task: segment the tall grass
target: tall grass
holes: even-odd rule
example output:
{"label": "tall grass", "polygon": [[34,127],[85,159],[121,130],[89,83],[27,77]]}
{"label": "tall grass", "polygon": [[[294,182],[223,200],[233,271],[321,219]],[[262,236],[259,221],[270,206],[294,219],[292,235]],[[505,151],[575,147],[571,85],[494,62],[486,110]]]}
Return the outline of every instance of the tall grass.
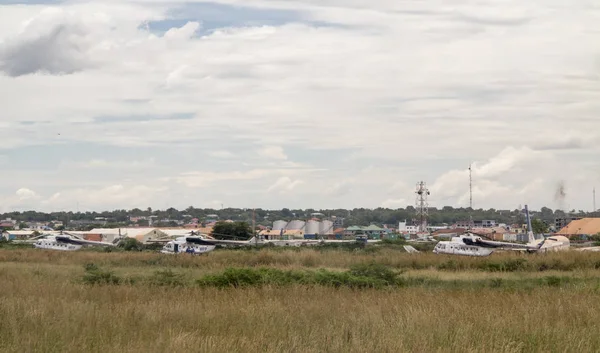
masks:
{"label": "tall grass", "polygon": [[230,267],[258,267],[265,266],[299,268],[348,268],[354,265],[369,262],[374,262],[398,269],[436,269],[449,272],[471,270],[491,272],[554,271],[571,271],[587,269],[600,269],[600,253],[589,253],[572,251],[559,253],[537,254],[518,254],[510,253],[496,254],[483,258],[479,258],[431,254],[433,253],[409,254],[393,249],[383,249],[376,251],[357,249],[351,252],[344,250],[293,249],[287,250],[274,249],[228,250],[217,250],[202,256],[182,255],[166,255],[148,252],[129,253],[125,252],[106,253],[91,251],[65,252],[30,249],[18,249],[12,250],[0,249],[0,263],[7,262],[67,265],[95,263],[101,266],[124,267],[161,267],[213,270],[220,270]]}
{"label": "tall grass", "polygon": [[[0,352],[155,352],[176,351],[245,352],[250,351],[275,352],[591,352],[600,350],[599,322],[600,304],[596,288],[584,287],[564,288],[549,286],[520,291],[489,288],[461,289],[409,287],[396,290],[356,289],[303,285],[232,288],[197,287],[173,285],[161,286],[149,284],[89,285],[73,280],[73,275],[84,273],[81,265],[77,270],[49,264],[13,264],[8,268],[0,268]],[[173,274],[148,271],[148,275],[160,278],[173,278]],[[99,270],[90,266],[87,271]]]}

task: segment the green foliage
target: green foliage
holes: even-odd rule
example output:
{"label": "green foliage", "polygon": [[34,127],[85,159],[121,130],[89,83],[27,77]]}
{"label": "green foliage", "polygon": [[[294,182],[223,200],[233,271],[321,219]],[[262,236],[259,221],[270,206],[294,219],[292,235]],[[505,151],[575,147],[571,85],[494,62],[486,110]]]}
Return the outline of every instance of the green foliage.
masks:
{"label": "green foliage", "polygon": [[241,239],[245,240],[251,238],[253,232],[251,228],[247,222],[227,222],[221,221],[217,222],[213,228],[211,235],[217,239],[230,238]]}
{"label": "green foliage", "polygon": [[532,219],[531,221],[532,229],[534,234],[544,234],[549,232],[549,228],[547,224],[543,221],[539,219]]}
{"label": "green foliage", "polygon": [[[33,211],[1,213],[0,218],[11,218],[20,222],[36,221],[48,223],[55,220],[59,220],[65,223],[69,229],[87,230],[98,227],[117,227],[129,224],[129,216],[155,216],[159,219],[186,221],[193,217],[205,221],[208,214],[217,214],[220,219],[229,219],[249,223],[252,219],[252,209],[229,208],[219,209],[202,209],[191,206],[183,210],[169,208],[165,210],[142,209],[103,211],[105,212],[58,212],[46,213]],[[415,210],[411,205],[407,207],[395,209],[383,208],[370,209],[366,208],[342,209],[289,209],[273,210],[255,209],[257,224],[271,225],[273,221],[280,219],[288,220],[309,218],[312,212],[320,212],[326,215],[344,219],[344,225],[394,224],[413,217]],[[467,208],[457,208],[446,206],[438,209],[431,207],[429,220],[431,224],[451,224],[457,221],[469,219],[469,213],[476,219],[493,219],[500,223],[524,223],[523,213],[517,209],[513,210],[477,209],[471,211]],[[542,207],[541,211],[533,213],[535,217],[547,222],[553,222],[555,217],[564,217],[565,213],[559,210],[554,211],[546,207]],[[583,217],[592,215],[582,211],[572,216]],[[99,217],[105,218],[106,222],[92,222]],[[138,224],[147,224],[144,220]]]}
{"label": "green foliage", "polygon": [[84,266],[85,273],[82,279],[82,283],[94,285],[97,284],[101,285],[104,284],[117,285],[121,283],[122,281],[120,277],[116,276],[113,272],[100,269],[97,265],[92,263],[89,263]]}
{"label": "green foliage", "polygon": [[204,276],[196,282],[201,286],[234,287],[273,285],[277,286],[294,284],[307,285],[319,285],[337,287],[364,288],[379,288],[387,286],[392,286],[400,284],[397,273],[383,265],[372,263],[353,266],[349,271],[341,272],[330,271],[322,269],[315,271],[284,270],[268,268],[228,268],[223,273]]}
{"label": "green foliage", "polygon": [[122,239],[118,245],[118,247],[126,251],[141,251],[143,250],[143,246],[140,242],[133,238],[125,238],[127,239]]}
{"label": "green foliage", "polygon": [[528,263],[526,259],[522,258],[517,258],[515,259],[508,259],[501,261],[486,261],[481,263],[480,269],[491,272],[510,272],[523,271],[528,269]]}
{"label": "green foliage", "polygon": [[152,276],[148,278],[147,282],[151,285],[160,286],[169,286],[173,287],[180,286],[185,286],[186,282],[183,275],[176,273],[169,269],[165,270],[160,270],[155,272]]}
{"label": "green foliage", "polygon": [[7,240],[4,237],[0,236],[0,248],[7,249],[29,249],[31,248],[31,244],[23,243],[15,243],[12,241]]}
{"label": "green foliage", "polygon": [[388,284],[395,284],[399,273],[384,265],[378,263],[372,262],[370,263],[353,265],[350,269],[349,273],[354,276],[361,277],[376,278],[381,280]]}
{"label": "green foliage", "polygon": [[389,239],[385,238],[381,240],[380,244],[385,245],[406,245],[406,239],[403,238],[403,237],[399,237],[395,239]]}
{"label": "green foliage", "polygon": [[[282,270],[269,268],[228,268],[223,273],[204,276],[196,281],[199,286],[224,288],[229,287],[283,286],[288,285],[315,285],[331,287],[364,288],[416,287],[448,289],[475,289],[492,288],[496,289],[527,290],[542,286],[560,287],[593,280],[569,277],[549,276],[538,278],[504,279],[500,278],[489,278],[478,280],[446,280],[429,277],[401,277],[389,269],[382,270],[381,265],[366,264],[345,272],[335,272],[322,269],[315,271]],[[596,283],[600,283],[597,279],[593,279]]]}
{"label": "green foliage", "polygon": [[436,266],[438,270],[455,271],[459,271],[471,269],[476,269],[488,272],[508,272],[531,271],[571,271],[584,268],[600,268],[600,261],[593,263],[569,261],[565,261],[558,259],[554,259],[538,258],[529,260],[525,258],[505,258],[503,259],[471,259],[464,261],[459,261],[452,259],[441,263]]}

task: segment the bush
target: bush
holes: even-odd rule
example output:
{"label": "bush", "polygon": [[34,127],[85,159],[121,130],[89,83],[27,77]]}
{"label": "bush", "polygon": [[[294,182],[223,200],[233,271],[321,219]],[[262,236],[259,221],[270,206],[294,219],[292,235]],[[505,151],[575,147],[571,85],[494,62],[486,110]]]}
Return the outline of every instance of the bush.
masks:
{"label": "bush", "polygon": [[121,240],[119,244],[118,245],[119,248],[121,248],[126,251],[141,251],[143,250],[143,246],[137,239],[131,238],[128,238]]}
{"label": "bush", "polygon": [[161,286],[183,286],[186,284],[183,275],[175,273],[169,269],[167,270],[160,270],[155,272],[152,276],[148,278],[148,282],[150,285]]}
{"label": "bush", "polygon": [[507,259],[503,261],[497,262],[483,262],[479,264],[479,269],[492,272],[513,272],[526,270],[528,267],[528,263],[526,259],[522,258],[515,259]]}
{"label": "bush", "polygon": [[560,287],[562,285],[570,283],[572,279],[571,278],[562,276],[563,277],[555,276],[548,276],[540,279],[542,284],[544,284],[548,286],[556,287]]}
{"label": "bush", "polygon": [[384,265],[372,262],[373,263],[359,264],[351,266],[349,273],[354,276],[361,277],[373,278],[381,280],[390,285],[395,284],[399,273],[396,272]]}
{"label": "bush", "polygon": [[102,270],[96,265],[92,263],[87,263],[89,264],[84,265],[85,273],[81,281],[86,284],[104,284],[117,285],[121,283],[121,278],[115,275],[113,272],[109,271]]}
{"label": "bush", "polygon": [[381,287],[398,285],[400,282],[397,278],[398,274],[392,270],[380,264],[366,264],[354,266],[350,271],[342,272],[335,272],[322,269],[317,271],[298,271],[290,270],[286,271],[277,269],[263,268],[228,268],[222,274],[208,275],[196,281],[199,286],[233,287],[276,285],[278,286],[295,284],[304,285],[319,285],[337,287],[366,288],[381,288]]}

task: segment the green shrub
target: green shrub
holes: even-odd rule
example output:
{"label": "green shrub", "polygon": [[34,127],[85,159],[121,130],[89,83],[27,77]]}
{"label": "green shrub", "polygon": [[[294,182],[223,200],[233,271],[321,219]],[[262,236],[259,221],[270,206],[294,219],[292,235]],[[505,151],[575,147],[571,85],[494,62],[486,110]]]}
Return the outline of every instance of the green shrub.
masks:
{"label": "green shrub", "polygon": [[378,263],[371,262],[371,263],[352,265],[349,272],[352,276],[372,278],[381,280],[390,285],[395,284],[399,273],[398,273],[386,266]]}
{"label": "green shrub", "polygon": [[122,239],[118,245],[119,248],[121,248],[126,251],[141,251],[143,250],[143,246],[137,239],[131,238],[125,238],[127,239]]}
{"label": "green shrub", "polygon": [[176,273],[169,269],[165,270],[160,270],[155,272],[152,276],[148,278],[147,282],[151,285],[160,286],[185,286],[186,282],[183,275]]}
{"label": "green shrub", "polygon": [[81,281],[86,284],[106,284],[117,285],[121,283],[121,278],[117,276],[111,271],[102,270],[96,265],[92,263],[89,263],[84,266],[85,273]]}
{"label": "green shrub", "polygon": [[354,266],[350,271],[342,272],[337,272],[321,269],[317,271],[305,271],[283,270],[267,268],[228,268],[223,273],[205,276],[197,280],[197,284],[203,286],[230,287],[259,286],[266,285],[277,285],[277,286],[294,284],[307,285],[319,285],[337,287],[366,288],[377,288],[395,285],[399,283],[397,279],[398,274],[392,270],[380,264],[366,264]]}
{"label": "green shrub", "polygon": [[519,258],[515,259],[506,259],[502,261],[498,262],[490,262],[486,261],[479,264],[479,269],[492,272],[513,272],[527,270],[528,266],[527,260],[523,258]]}

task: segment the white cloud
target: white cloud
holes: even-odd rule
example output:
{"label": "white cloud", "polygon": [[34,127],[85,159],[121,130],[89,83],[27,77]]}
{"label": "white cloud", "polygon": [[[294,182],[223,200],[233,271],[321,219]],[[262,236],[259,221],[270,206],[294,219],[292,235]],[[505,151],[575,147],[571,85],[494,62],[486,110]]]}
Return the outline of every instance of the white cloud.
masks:
{"label": "white cloud", "polygon": [[187,22],[185,25],[179,28],[171,28],[164,34],[164,38],[171,41],[184,41],[189,39],[194,36],[194,35],[198,30],[200,28],[200,24],[197,22]]}
{"label": "white cloud", "polygon": [[298,186],[304,183],[302,180],[293,180],[289,177],[281,177],[267,189],[267,192],[272,192],[285,193],[293,191]]}
{"label": "white cloud", "polygon": [[354,181],[351,179],[345,179],[343,180],[337,181],[333,183],[333,185],[326,190],[326,194],[332,196],[332,197],[339,196],[347,194],[351,191]]}
{"label": "white cloud", "polygon": [[97,169],[138,169],[149,168],[156,164],[154,158],[149,158],[144,160],[134,160],[130,161],[120,160],[93,159],[83,162],[65,161],[60,165],[65,168],[74,168]]}
{"label": "white cloud", "polygon": [[33,191],[27,188],[20,188],[15,193],[19,200],[23,201],[24,200],[28,200],[38,198],[38,195]]}
{"label": "white cloud", "polygon": [[388,199],[382,202],[382,207],[391,208],[404,208],[408,205],[407,200],[402,198],[403,199]]}
{"label": "white cloud", "polygon": [[42,207],[50,207],[55,210],[75,210],[76,207],[80,207],[82,211],[92,210],[100,207],[104,209],[141,208],[145,208],[154,203],[156,199],[164,198],[168,193],[168,188],[162,187],[134,184],[116,184],[98,188],[75,188],[55,193],[41,202]]}
{"label": "white cloud", "polygon": [[[589,209],[589,191],[600,180],[595,158],[599,151],[600,44],[597,39],[600,22],[587,1],[569,1],[558,14],[547,1],[497,1],[451,4],[440,1],[402,3],[386,1],[298,0],[279,2],[260,0],[219,0],[226,18],[208,18],[209,12],[189,11],[189,4],[145,0],[119,2],[72,2],[46,6],[3,5],[0,14],[0,89],[3,93],[3,142],[1,146],[6,175],[1,192],[8,206],[21,207],[13,191],[26,184],[43,197],[58,194],[63,199],[79,190],[96,190],[132,182],[152,188],[169,187],[140,202],[162,207],[165,193],[182,207],[214,200],[243,205],[258,204],[258,195],[280,178],[288,178],[282,189],[300,180],[311,189],[297,185],[287,191],[285,199],[264,200],[264,207],[375,207],[414,199],[414,183],[423,179],[431,185],[431,205],[440,206],[468,203],[468,163],[473,162],[475,207],[514,207],[528,199],[535,204],[551,204],[556,181],[562,178],[569,187],[566,204]],[[253,14],[285,9],[292,14],[280,24],[252,19],[250,24],[226,15],[226,4],[254,7]],[[88,207],[99,208],[125,201],[109,191],[110,201],[90,198]],[[153,21],[170,18],[184,13],[186,21],[174,26]],[[224,23],[222,28],[205,28],[212,23]]]}
{"label": "white cloud", "polygon": [[280,160],[284,160],[288,158],[287,157],[283,150],[280,146],[266,146],[259,151],[259,155],[263,157]]}
{"label": "white cloud", "polygon": [[[571,163],[557,159],[549,152],[534,151],[527,147],[516,148],[512,147],[507,147],[496,155],[481,163],[476,161],[472,166],[472,184],[473,204],[475,208],[489,207],[511,209],[517,208],[519,204],[532,203],[536,204],[538,209],[544,205],[558,207],[552,200],[556,182],[569,174]],[[440,175],[430,187],[431,198],[439,201],[444,200],[448,204],[468,206],[470,201],[469,188],[469,174],[468,165],[464,168],[452,170]]]}
{"label": "white cloud", "polygon": [[209,151],[208,154],[209,156],[217,158],[226,159],[236,158],[235,154],[229,151],[223,150],[219,150],[215,151]]}
{"label": "white cloud", "polygon": [[184,173],[179,176],[174,178],[177,182],[191,188],[200,188],[209,186],[218,181],[220,182],[225,181],[232,181],[253,180],[261,178],[269,174],[270,170],[253,169],[255,170],[243,171],[219,172],[188,172]]}

